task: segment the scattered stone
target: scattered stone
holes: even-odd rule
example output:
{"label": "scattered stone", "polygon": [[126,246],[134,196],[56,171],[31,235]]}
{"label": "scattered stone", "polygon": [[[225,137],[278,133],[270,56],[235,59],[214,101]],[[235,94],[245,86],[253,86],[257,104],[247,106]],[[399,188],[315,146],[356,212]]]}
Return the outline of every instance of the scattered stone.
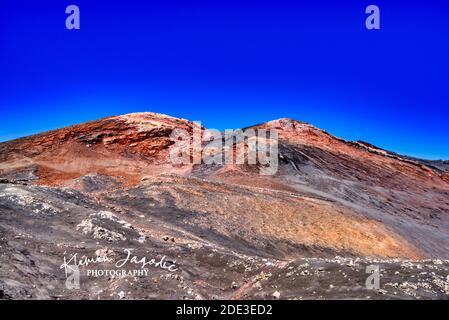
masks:
{"label": "scattered stone", "polygon": [[163,241],[168,241],[175,242],[175,238],[167,235],[166,235],[162,237]]}
{"label": "scattered stone", "polygon": [[118,294],[119,299],[124,299],[125,297],[125,292],[124,291],[120,291]]}

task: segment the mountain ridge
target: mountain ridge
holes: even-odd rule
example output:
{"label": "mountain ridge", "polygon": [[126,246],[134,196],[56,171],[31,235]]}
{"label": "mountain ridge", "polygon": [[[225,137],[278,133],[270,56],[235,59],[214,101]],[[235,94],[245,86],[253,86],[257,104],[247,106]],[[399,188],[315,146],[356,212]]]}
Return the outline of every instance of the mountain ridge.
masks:
{"label": "mountain ridge", "polygon": [[[136,113],[105,118],[7,142],[0,143],[0,292],[2,297],[94,297],[99,285],[107,297],[118,293],[117,288],[141,298],[149,297],[145,288],[159,287],[159,297],[218,298],[266,298],[272,288],[267,274],[291,277],[290,268],[302,270],[279,288],[295,296],[316,297],[303,286],[307,276],[336,281],[344,288],[351,285],[341,271],[342,264],[350,264],[352,278],[362,280],[364,263],[380,263],[392,272],[414,273],[403,266],[419,265],[439,272],[427,275],[426,297],[446,295],[440,274],[449,268],[449,238],[449,182],[444,171],[388,152],[367,143],[346,141],[304,122],[283,118],[243,129],[276,129],[278,136],[276,161],[277,169],[270,175],[260,175],[260,164],[214,163],[197,162],[176,164],[171,161],[170,151],[175,142],[171,134],[177,130],[208,137],[207,129],[191,121],[153,113]],[[64,290],[64,272],[60,268],[62,258],[68,251],[88,256],[107,255],[118,257],[128,248],[140,254],[164,255],[180,262],[182,271],[162,290],[158,285],[165,273],[155,271],[154,276],[132,285],[122,280],[88,279],[85,289],[75,292]],[[353,295],[360,297],[372,294],[363,289],[364,282],[350,292],[315,288],[317,295],[344,298]],[[423,294],[419,285],[404,285],[404,289],[392,287],[391,297]],[[249,140],[232,142],[232,148],[249,147]],[[224,148],[217,143],[212,151],[219,154]],[[204,140],[201,148],[211,144]],[[437,267],[428,259],[436,259]]]}

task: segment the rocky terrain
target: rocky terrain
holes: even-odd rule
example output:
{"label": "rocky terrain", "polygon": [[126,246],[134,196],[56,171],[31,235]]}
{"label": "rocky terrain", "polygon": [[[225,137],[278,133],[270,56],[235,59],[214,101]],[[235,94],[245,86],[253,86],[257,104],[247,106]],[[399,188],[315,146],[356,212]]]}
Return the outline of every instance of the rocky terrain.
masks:
{"label": "rocky terrain", "polygon": [[[190,121],[152,113],[138,113],[106,118],[0,144],[0,299],[372,299],[447,299],[449,295],[449,175],[446,161],[435,162],[405,157],[362,142],[345,141],[303,122],[289,119],[280,119],[245,129],[277,129],[279,136],[279,166],[275,176],[260,175],[256,165],[239,165],[173,164],[169,158],[172,132],[177,129],[205,134],[206,129]],[[140,269],[142,256],[157,262],[163,257],[167,263],[176,266],[174,272],[152,262],[146,275],[124,276],[90,276],[87,270],[121,269],[130,271]],[[90,262],[79,267],[81,273],[79,288],[67,288],[64,261],[75,255],[81,262],[83,257],[91,258]],[[380,289],[369,289],[364,285],[368,275],[366,268],[374,265],[380,268]],[[127,257],[127,251],[137,258],[118,268],[117,262]]]}

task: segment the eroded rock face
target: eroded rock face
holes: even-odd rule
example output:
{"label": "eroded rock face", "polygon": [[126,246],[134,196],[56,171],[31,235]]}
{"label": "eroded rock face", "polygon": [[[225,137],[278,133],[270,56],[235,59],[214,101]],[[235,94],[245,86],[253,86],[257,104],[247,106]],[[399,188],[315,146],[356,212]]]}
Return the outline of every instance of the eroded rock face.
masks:
{"label": "eroded rock face", "polygon": [[448,182],[449,182],[449,173],[447,172],[446,172],[442,174],[441,177],[442,179]]}
{"label": "eroded rock face", "polygon": [[[337,298],[447,298],[447,279],[449,251],[449,180],[442,163],[437,168],[427,161],[404,158],[364,142],[351,142],[339,139],[308,124],[289,119],[279,119],[253,128],[277,129],[279,133],[279,167],[275,176],[261,176],[256,165],[172,165],[168,156],[171,132],[178,127],[191,132],[197,125],[188,121],[151,113],[139,113],[99,120],[0,144],[0,298],[131,298],[260,298],[264,299]],[[60,267],[65,256],[75,253],[82,256],[122,259],[127,248],[139,256],[164,257],[179,264],[178,273],[154,268],[147,277],[127,279],[83,277],[81,290],[71,291],[65,287],[65,273]],[[384,286],[376,292],[365,289],[365,267],[377,263],[385,271]],[[113,262],[105,262],[107,268],[114,268]]]}

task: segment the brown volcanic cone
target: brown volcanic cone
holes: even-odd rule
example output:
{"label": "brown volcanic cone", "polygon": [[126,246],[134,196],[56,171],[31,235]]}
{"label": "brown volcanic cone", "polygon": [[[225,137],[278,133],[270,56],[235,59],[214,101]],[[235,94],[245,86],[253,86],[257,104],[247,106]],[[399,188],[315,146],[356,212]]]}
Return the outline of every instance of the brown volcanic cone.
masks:
{"label": "brown volcanic cone", "polygon": [[[424,256],[449,256],[449,186],[447,178],[448,173],[433,169],[426,165],[430,161],[410,160],[366,143],[346,141],[335,137],[306,123],[290,119],[280,119],[252,127],[252,128],[277,129],[280,141],[279,151],[280,161],[279,169],[276,175],[269,178],[251,175],[244,167],[234,168],[225,172],[218,170],[212,175],[218,179],[232,183],[271,188],[324,199],[354,211],[364,217],[382,224],[420,251]],[[333,234],[335,230],[330,223],[322,221],[327,234]]]}
{"label": "brown volcanic cone", "polygon": [[169,146],[173,143],[170,139],[170,135],[176,127],[191,132],[196,124],[185,120],[154,113],[135,113],[122,116],[116,116],[60,129],[0,144],[0,175],[13,180],[21,179],[34,180],[39,184],[54,185],[61,185],[74,179],[90,174],[95,174],[113,177],[126,185],[137,184],[143,176],[164,172],[176,172],[181,170],[171,166],[168,157]]}
{"label": "brown volcanic cone", "polygon": [[[449,257],[449,185],[446,173],[441,174],[415,161],[408,160],[365,143],[344,141],[305,123],[289,119],[278,119],[252,128],[278,129],[280,139],[279,169],[275,176],[260,176],[254,166],[246,165],[207,166],[203,164],[182,166],[173,166],[169,160],[170,135],[176,127],[192,132],[196,124],[188,121],[153,113],[137,113],[98,120],[0,144],[0,177],[11,180],[26,180],[37,185],[64,186],[87,192],[86,196],[117,208],[118,213],[129,211],[143,215],[167,213],[159,217],[162,230],[137,221],[135,227],[145,233],[160,233],[174,228],[183,234],[183,242],[200,237],[219,247],[265,256],[292,258],[308,255],[317,256],[337,254],[377,257]],[[174,219],[170,212],[177,212],[178,219]]]}

